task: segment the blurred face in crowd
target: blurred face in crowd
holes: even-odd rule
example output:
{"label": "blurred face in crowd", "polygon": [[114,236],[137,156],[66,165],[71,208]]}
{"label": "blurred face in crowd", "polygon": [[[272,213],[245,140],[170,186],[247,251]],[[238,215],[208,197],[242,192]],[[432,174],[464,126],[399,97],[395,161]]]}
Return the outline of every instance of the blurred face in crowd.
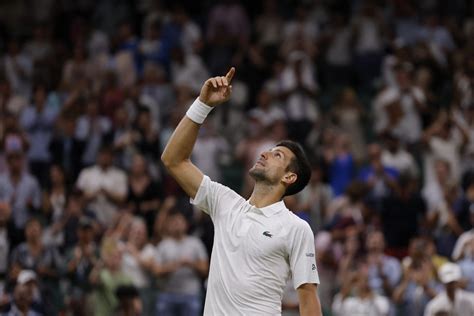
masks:
{"label": "blurred face in crowd", "polygon": [[13,152],[15,153],[8,153],[6,157],[7,159],[8,167],[11,174],[18,175],[22,173],[24,164],[24,158],[22,153],[18,152]]}
{"label": "blurred face in crowd", "polygon": [[380,145],[376,144],[372,144],[368,146],[368,154],[370,162],[373,168],[374,168],[378,170],[383,167],[382,166],[381,153],[382,153]]}
{"label": "blurred face in crowd", "polygon": [[114,249],[109,249],[103,253],[102,257],[104,260],[105,265],[107,269],[114,271],[116,271],[120,269],[122,260],[122,253],[116,248],[112,248]]}
{"label": "blurred face in crowd", "polygon": [[174,214],[170,215],[167,222],[168,222],[168,233],[174,238],[180,238],[186,235],[188,226],[185,218],[183,214],[177,213]]}
{"label": "blurred face in crowd", "polygon": [[43,87],[37,87],[34,92],[34,102],[36,106],[42,108],[44,105],[47,97],[47,93],[45,88]]}
{"label": "blurred face in crowd", "polygon": [[410,88],[412,83],[412,79],[410,71],[409,71],[405,69],[399,69],[396,73],[396,77],[398,84],[402,90]]}
{"label": "blurred face in crowd", "polygon": [[25,229],[25,236],[27,241],[30,242],[36,242],[41,240],[42,232],[42,228],[40,223],[36,220],[31,220],[27,225]]}
{"label": "blurred face in crowd", "polygon": [[29,308],[32,302],[32,296],[31,292],[26,285],[22,284],[17,284],[15,287],[14,294],[14,298],[16,306],[22,311],[27,311]]}
{"label": "blurred face in crowd", "polygon": [[94,231],[92,226],[80,226],[77,231],[77,235],[79,243],[84,244],[90,244],[94,239]]}
{"label": "blurred face in crowd", "polygon": [[99,111],[99,107],[98,100],[94,98],[93,98],[88,101],[87,106],[86,112],[88,116],[93,117],[97,116]]}
{"label": "blurred face in crowd", "polygon": [[148,130],[151,126],[151,117],[150,112],[146,110],[141,110],[138,115],[137,122],[138,128],[139,128],[143,130]]}
{"label": "blurred face in crowd", "polygon": [[276,186],[286,177],[296,177],[296,174],[288,171],[288,168],[290,164],[295,157],[291,150],[283,146],[278,146],[262,153],[257,161],[249,172],[250,176],[257,182],[262,182],[272,186]]}
{"label": "blurred face in crowd", "polygon": [[368,266],[366,262],[362,262],[358,264],[358,267],[356,273],[356,280],[355,284],[356,290],[359,295],[363,293],[366,293],[371,291],[369,284],[369,279],[368,274],[369,276],[368,270],[369,270]]}
{"label": "blurred face in crowd", "polygon": [[131,171],[132,175],[142,175],[146,173],[147,165],[145,158],[141,155],[135,155],[133,158],[132,162]]}
{"label": "blurred face in crowd", "polygon": [[123,127],[127,126],[128,120],[128,115],[126,110],[122,107],[118,108],[117,108],[114,113],[114,123],[116,127]]}
{"label": "blurred face in crowd", "polygon": [[11,208],[8,202],[2,201],[0,201],[0,226],[5,226],[8,221],[11,215]]}
{"label": "blurred face in crowd", "polygon": [[145,223],[141,220],[137,220],[132,221],[132,225],[129,232],[128,238],[129,242],[130,242],[139,247],[143,246],[146,243],[147,239],[147,229]]}
{"label": "blurred face in crowd", "polygon": [[50,169],[50,178],[52,185],[60,185],[64,184],[65,180],[65,176],[63,171],[59,166],[55,165],[53,165]]}
{"label": "blurred face in crowd", "polygon": [[382,233],[383,232],[377,231],[376,232],[372,232],[368,234],[366,243],[366,247],[368,252],[383,252],[383,251],[385,247],[384,237]]}
{"label": "blurred face in crowd", "polygon": [[268,108],[270,104],[271,100],[271,96],[269,92],[266,89],[262,89],[259,93],[257,99],[258,106],[262,108]]}
{"label": "blurred face in crowd", "polygon": [[98,164],[100,168],[105,169],[106,169],[112,166],[113,160],[113,154],[111,149],[104,149],[100,151],[98,157]]}

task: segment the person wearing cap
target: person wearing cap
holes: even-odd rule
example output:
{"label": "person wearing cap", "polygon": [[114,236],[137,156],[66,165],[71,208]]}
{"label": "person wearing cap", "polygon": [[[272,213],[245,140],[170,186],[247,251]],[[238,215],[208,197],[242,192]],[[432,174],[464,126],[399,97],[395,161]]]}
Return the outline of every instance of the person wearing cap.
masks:
{"label": "person wearing cap", "polygon": [[18,283],[14,289],[13,297],[13,301],[10,306],[9,310],[3,313],[0,313],[0,316],[17,316],[21,315],[30,316],[41,316],[45,314],[38,312],[34,310],[33,305],[33,298],[29,289],[27,285]]}
{"label": "person wearing cap", "polygon": [[462,278],[461,269],[456,263],[445,263],[438,271],[439,280],[444,284],[445,290],[440,293],[427,304],[425,311],[424,316],[434,316],[444,312],[450,315],[463,316],[470,316],[474,315],[474,294],[460,289],[459,282]]}
{"label": "person wearing cap", "polygon": [[44,313],[44,306],[41,292],[39,287],[37,274],[32,270],[22,270],[19,274],[16,281],[17,284],[26,286],[27,290],[28,290],[32,300],[31,309],[39,313]]}

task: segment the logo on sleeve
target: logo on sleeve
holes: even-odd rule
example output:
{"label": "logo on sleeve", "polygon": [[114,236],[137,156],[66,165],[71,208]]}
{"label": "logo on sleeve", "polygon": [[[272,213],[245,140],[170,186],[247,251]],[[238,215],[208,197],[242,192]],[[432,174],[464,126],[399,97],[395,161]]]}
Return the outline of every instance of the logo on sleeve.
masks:
{"label": "logo on sleeve", "polygon": [[267,237],[272,238],[273,235],[268,231],[264,231],[263,234],[263,235]]}
{"label": "logo on sleeve", "polygon": [[306,256],[309,257],[315,257],[315,254],[313,253],[306,253]]}

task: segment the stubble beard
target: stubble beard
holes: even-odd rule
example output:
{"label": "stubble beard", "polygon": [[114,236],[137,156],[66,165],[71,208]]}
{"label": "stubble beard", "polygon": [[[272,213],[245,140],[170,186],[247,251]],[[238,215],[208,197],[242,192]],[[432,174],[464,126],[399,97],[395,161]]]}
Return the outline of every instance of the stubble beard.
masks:
{"label": "stubble beard", "polygon": [[262,183],[271,184],[272,181],[269,178],[265,172],[266,171],[253,167],[249,170],[249,174],[252,179],[257,183]]}

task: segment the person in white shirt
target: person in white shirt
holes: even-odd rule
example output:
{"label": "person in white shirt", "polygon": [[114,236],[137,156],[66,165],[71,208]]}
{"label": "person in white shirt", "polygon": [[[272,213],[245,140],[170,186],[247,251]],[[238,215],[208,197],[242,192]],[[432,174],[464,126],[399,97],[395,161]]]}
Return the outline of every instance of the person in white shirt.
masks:
{"label": "person in white shirt", "polygon": [[190,108],[172,135],[161,157],[166,168],[190,197],[193,204],[211,216],[215,229],[215,238],[211,259],[204,315],[281,315],[281,305],[284,287],[289,276],[293,278],[293,285],[298,294],[300,315],[322,315],[320,303],[316,291],[319,278],[316,266],[314,242],[314,236],[308,224],[289,211],[282,200],[283,196],[295,194],[305,187],[310,177],[310,168],[304,153],[299,145],[290,141],[284,141],[263,153],[249,172],[256,182],[251,196],[247,201],[228,187],[212,181],[190,162],[190,158],[200,127],[213,107],[228,100],[232,90],[231,81],[236,70],[232,67],[226,76],[209,78],[203,85],[199,97]]}
{"label": "person in white shirt", "polygon": [[124,202],[127,192],[127,178],[126,173],[112,165],[113,159],[113,149],[107,146],[100,149],[96,165],[90,167],[82,170],[77,181],[77,188],[84,192],[86,200],[91,211],[95,213],[100,224],[107,228],[112,226],[116,218],[119,205]]}
{"label": "person in white shirt", "polygon": [[423,316],[433,316],[438,315],[443,312],[449,315],[466,316],[474,315],[474,294],[460,289],[458,282],[462,279],[461,269],[458,264],[447,262],[439,269],[438,274],[440,280],[445,286],[445,290],[440,293],[431,300],[427,305]]}
{"label": "person in white shirt", "polygon": [[356,270],[351,272],[344,280],[340,292],[335,296],[332,307],[333,312],[335,316],[387,316],[389,315],[390,304],[388,298],[385,296],[378,294],[371,289],[369,275],[370,268],[364,258],[357,265]]}

